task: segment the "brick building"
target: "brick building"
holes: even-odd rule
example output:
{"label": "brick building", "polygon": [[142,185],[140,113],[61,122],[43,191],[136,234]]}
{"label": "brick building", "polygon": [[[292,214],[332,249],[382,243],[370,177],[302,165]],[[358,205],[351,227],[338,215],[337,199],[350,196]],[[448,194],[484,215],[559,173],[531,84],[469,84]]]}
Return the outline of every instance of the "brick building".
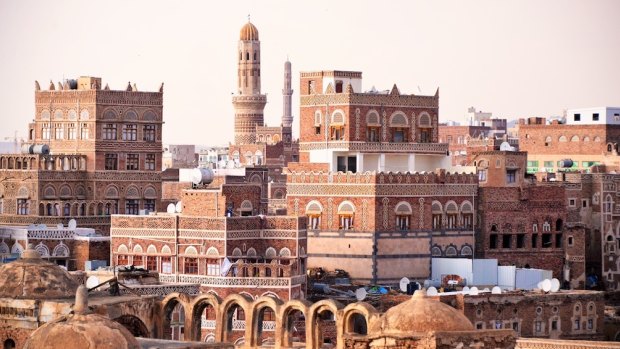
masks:
{"label": "brick building", "polygon": [[300,163],[288,165],[287,196],[288,213],[309,217],[308,253],[310,266],[345,269],[357,281],[379,283],[394,283],[404,276],[428,278],[431,256],[472,256],[474,199],[477,194],[477,177],[473,174],[451,173],[441,169],[450,167],[446,144],[438,144],[438,96],[421,96],[401,94],[396,86],[386,93],[362,92],[362,73],[349,71],[301,72]]}
{"label": "brick building", "polygon": [[[587,170],[595,164],[602,163],[606,155],[612,154],[617,155],[620,136],[620,124],[583,123],[579,124],[561,123],[557,120],[553,120],[551,124],[541,123],[539,118],[519,119],[519,150],[528,152],[528,173],[544,172],[553,173],[569,170]],[[566,159],[570,159],[570,163],[562,163]]]}
{"label": "brick building", "polygon": [[[81,77],[76,80],[68,80],[57,85],[50,83],[49,90],[41,90],[39,84],[35,82],[35,120],[29,124],[28,143],[22,147],[23,154],[0,154],[0,225],[15,225],[44,224],[50,226],[67,225],[70,219],[75,219],[80,227],[93,228],[97,234],[109,235],[110,215],[114,213],[139,214],[141,210],[153,211],[159,209],[161,194],[161,137],[163,92],[142,92],[130,84],[125,91],[111,90],[107,85],[102,90],[100,78]],[[9,245],[15,242],[6,240]]]}

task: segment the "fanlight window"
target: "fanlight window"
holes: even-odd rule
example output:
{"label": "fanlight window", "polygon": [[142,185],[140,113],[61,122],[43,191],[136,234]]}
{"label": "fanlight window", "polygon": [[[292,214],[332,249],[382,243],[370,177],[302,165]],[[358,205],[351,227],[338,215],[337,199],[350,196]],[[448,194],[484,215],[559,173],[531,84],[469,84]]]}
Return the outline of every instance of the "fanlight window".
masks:
{"label": "fanlight window", "polygon": [[339,228],[344,230],[353,229],[354,220],[353,220],[355,209],[352,203],[345,201],[339,205],[338,209],[339,223]]}

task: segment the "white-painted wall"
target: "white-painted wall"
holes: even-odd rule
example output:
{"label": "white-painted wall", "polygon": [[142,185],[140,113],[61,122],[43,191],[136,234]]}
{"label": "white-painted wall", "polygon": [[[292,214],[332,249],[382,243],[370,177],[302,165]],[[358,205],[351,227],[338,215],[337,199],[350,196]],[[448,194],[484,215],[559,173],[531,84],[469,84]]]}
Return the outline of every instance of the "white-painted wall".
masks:
{"label": "white-painted wall", "polygon": [[[566,124],[571,125],[576,125],[597,124],[602,125],[606,124],[611,125],[620,125],[620,107],[594,107],[590,108],[567,109]],[[599,116],[598,121],[593,120],[593,115],[598,112]],[[580,114],[580,121],[575,121],[575,114]]]}
{"label": "white-painted wall", "polygon": [[324,94],[330,82],[335,90],[336,86],[334,81],[339,80],[343,81],[343,92],[345,92],[347,84],[351,84],[354,92],[358,93],[362,92],[362,78],[335,77],[323,77],[323,92]]}

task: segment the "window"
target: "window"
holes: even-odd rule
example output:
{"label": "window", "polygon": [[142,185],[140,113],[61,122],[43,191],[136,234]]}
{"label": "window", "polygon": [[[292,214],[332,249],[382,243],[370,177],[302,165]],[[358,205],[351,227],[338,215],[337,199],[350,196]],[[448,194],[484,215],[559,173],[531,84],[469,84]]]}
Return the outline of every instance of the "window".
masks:
{"label": "window", "polygon": [[70,123],[68,126],[68,139],[71,140],[75,140],[76,138],[76,134],[75,123]]}
{"label": "window", "polygon": [[144,141],[151,142],[155,142],[156,140],[156,125],[152,125],[148,124],[150,125],[144,125],[143,130],[143,135]]}
{"label": "window", "polygon": [[184,273],[187,274],[198,274],[198,263],[197,258],[186,258],[188,257],[184,258]]}
{"label": "window", "polygon": [[50,139],[51,135],[50,132],[50,125],[46,123],[44,123],[42,127],[42,139]]}
{"label": "window", "polygon": [[124,125],[123,128],[122,139],[125,141],[136,141],[137,139],[137,126],[134,124],[127,124],[129,125]]}
{"label": "window", "polygon": [[396,226],[397,230],[404,231],[410,230],[409,229],[410,215],[402,214],[397,214],[396,217]]}
{"label": "window", "polygon": [[315,133],[316,135],[320,135],[321,133],[321,126],[319,125],[320,126],[315,126]]}
{"label": "window", "polygon": [[569,236],[567,240],[568,246],[571,247],[572,247],[574,242],[574,238],[571,236]]}
{"label": "window", "polygon": [[544,234],[542,234],[542,248],[551,248],[552,246],[552,234],[548,233]]}
{"label": "window", "polygon": [[491,234],[490,237],[490,241],[489,248],[492,249],[497,249],[498,243],[498,235],[496,234]]}
{"label": "window", "polygon": [[574,121],[580,121],[580,119],[581,115],[579,113],[575,113],[577,114],[574,114]]}
{"label": "window", "polygon": [[145,159],[145,170],[155,170],[155,154],[146,154]]}
{"label": "window", "polygon": [[478,171],[479,179],[480,182],[485,182],[487,179],[487,170],[483,170],[479,169]]}
{"label": "window", "polygon": [[580,319],[576,319],[575,321],[574,319],[574,330],[580,330]]}
{"label": "window", "polygon": [[29,213],[29,204],[27,199],[17,199],[17,214],[20,215],[28,215]]}
{"label": "window", "polygon": [[393,139],[392,141],[396,143],[403,142],[407,142],[407,129],[401,128],[394,128],[393,135]]}
{"label": "window", "polygon": [[81,139],[88,139],[89,137],[89,130],[87,124],[82,124],[81,133]]}
{"label": "window", "polygon": [[220,276],[220,265],[217,259],[207,259],[207,275],[218,276]]}
{"label": "window", "polygon": [[62,124],[55,124],[55,139],[64,139],[64,128]]}
{"label": "window", "polygon": [[430,143],[431,141],[431,130],[429,129],[421,129],[420,134],[419,142],[422,143]]}
{"label": "window", "polygon": [[432,226],[433,230],[438,230],[442,228],[442,214],[438,214],[434,213],[432,216]]}
{"label": "window", "polygon": [[370,142],[378,142],[379,140],[379,128],[377,127],[368,127],[367,135],[368,133],[368,139],[366,139]]}
{"label": "window", "polygon": [[343,91],[343,81],[339,80],[338,79],[335,83],[335,92],[338,93],[342,93]]}
{"label": "window", "polygon": [[117,170],[118,166],[118,158],[117,154],[105,154],[105,170]]}
{"label": "window", "polygon": [[127,154],[126,167],[127,170],[139,170],[139,154]]}
{"label": "window", "polygon": [[593,113],[592,120],[595,121],[599,121],[599,113]]}
{"label": "window", "polygon": [[558,321],[556,320],[552,320],[551,325],[551,330],[558,330]]}
{"label": "window", "polygon": [[588,330],[592,330],[593,328],[593,319],[588,319],[587,324],[587,328]]}
{"label": "window", "polygon": [[446,143],[452,143],[452,136],[450,135],[449,134],[446,138]]}
{"label": "window", "polygon": [[507,249],[511,248],[512,235],[510,234],[505,234],[503,235],[502,236],[502,248]]}
{"label": "window", "polygon": [[130,214],[137,215],[139,212],[139,200],[137,199],[127,199],[126,203],[126,207],[125,214]]}
{"label": "window", "polygon": [[311,229],[315,229],[313,230],[319,229],[320,225],[320,214],[309,214],[308,217],[310,228]]}
{"label": "window", "polygon": [[540,321],[535,321],[535,331],[538,332],[542,332],[542,322]]}
{"label": "window", "polygon": [[142,267],[143,265],[143,260],[142,255],[134,255],[133,260],[133,261],[132,265]]}
{"label": "window", "polygon": [[516,178],[517,170],[507,170],[506,175],[506,182],[509,183],[514,183],[516,182]]}
{"label": "window", "polygon": [[157,260],[155,256],[147,256],[146,261],[146,266],[147,270],[152,271],[157,271]]}
{"label": "window", "polygon": [[117,138],[117,128],[116,124],[104,124],[103,128],[103,132],[102,136],[104,140],[116,140]]}
{"label": "window", "polygon": [[517,234],[517,248],[525,248],[525,234]]}
{"label": "window", "polygon": [[546,173],[547,172],[554,172],[554,162],[552,161],[544,161],[544,165]]}
{"label": "window", "polygon": [[537,248],[538,246],[537,239],[538,241],[538,234],[534,234],[532,235],[531,246],[533,248]]}
{"label": "window", "polygon": [[144,209],[147,210],[151,212],[155,212],[155,199],[145,199],[144,204]]}
{"label": "window", "polygon": [[352,156],[338,156],[337,159],[337,171],[344,172],[345,172],[349,171],[354,173],[357,172],[356,169],[357,160],[356,157]]}
{"label": "window", "polygon": [[570,198],[569,201],[569,206],[571,207],[575,207],[576,205],[576,199],[572,198]]}
{"label": "window", "polygon": [[333,140],[344,140],[345,130],[344,126],[332,126],[334,127],[330,127],[330,139]]}
{"label": "window", "polygon": [[556,233],[555,238],[555,247],[558,248],[562,248],[562,234],[560,233]]}

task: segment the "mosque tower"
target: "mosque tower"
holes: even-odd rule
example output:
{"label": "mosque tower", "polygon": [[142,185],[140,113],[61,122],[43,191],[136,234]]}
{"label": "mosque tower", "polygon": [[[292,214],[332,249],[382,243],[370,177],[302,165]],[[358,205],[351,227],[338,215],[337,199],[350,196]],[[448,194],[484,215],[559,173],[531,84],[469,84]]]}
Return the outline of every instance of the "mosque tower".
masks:
{"label": "mosque tower", "polygon": [[241,29],[238,47],[238,94],[233,97],[233,104],[235,111],[235,145],[252,144],[256,142],[256,126],[264,126],[264,118],[263,111],[267,101],[266,95],[261,94],[260,70],[260,44],[258,30],[249,20]]}
{"label": "mosque tower", "polygon": [[283,107],[282,126],[288,128],[292,127],[293,120],[292,111],[292,96],[293,92],[292,88],[292,84],[291,63],[287,60],[284,65],[284,87],[282,91],[283,97]]}

